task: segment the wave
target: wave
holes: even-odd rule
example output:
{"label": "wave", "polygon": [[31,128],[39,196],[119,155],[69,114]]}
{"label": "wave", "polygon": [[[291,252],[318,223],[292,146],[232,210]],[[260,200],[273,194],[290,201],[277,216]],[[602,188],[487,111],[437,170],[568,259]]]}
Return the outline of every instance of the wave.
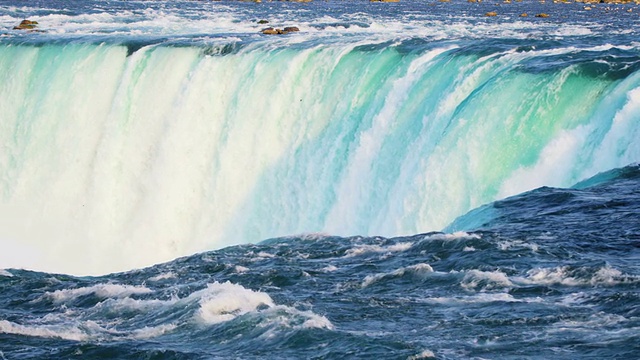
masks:
{"label": "wave", "polygon": [[[269,337],[288,331],[299,331],[307,329],[322,329],[333,330],[333,324],[323,316],[284,305],[276,305],[268,294],[248,289],[238,284],[215,282],[182,298],[174,297],[167,299],[151,290],[143,287],[127,285],[103,284],[44,293],[42,299],[52,298],[55,305],[75,309],[31,319],[20,319],[15,322],[0,319],[0,334],[14,334],[35,337],[71,340],[84,342],[91,341],[111,342],[132,339],[148,339],[165,335],[175,331],[182,331],[186,328],[209,329],[216,326],[227,327],[239,318],[241,323],[251,322],[262,332],[261,336]],[[106,323],[98,320],[106,319],[118,316],[119,321]],[[92,303],[81,298],[93,295],[99,298]],[[41,304],[39,306],[46,307],[51,305]]]}

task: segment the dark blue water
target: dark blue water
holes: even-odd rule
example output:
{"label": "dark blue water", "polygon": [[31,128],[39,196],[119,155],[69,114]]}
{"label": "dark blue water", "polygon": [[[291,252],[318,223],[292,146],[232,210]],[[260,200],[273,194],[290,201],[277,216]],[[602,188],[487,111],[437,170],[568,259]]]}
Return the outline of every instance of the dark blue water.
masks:
{"label": "dark blue water", "polygon": [[398,238],[329,237],[320,235],[274,239],[255,245],[236,246],[187,257],[145,269],[98,277],[76,277],[8,269],[0,278],[0,348],[5,358],[147,358],[151,359],[242,358],[441,358],[635,358],[640,350],[640,262],[640,167],[634,165],[600,177],[587,184],[570,189],[542,188],[488,205],[481,210],[485,219],[479,230],[452,234],[430,233]]}

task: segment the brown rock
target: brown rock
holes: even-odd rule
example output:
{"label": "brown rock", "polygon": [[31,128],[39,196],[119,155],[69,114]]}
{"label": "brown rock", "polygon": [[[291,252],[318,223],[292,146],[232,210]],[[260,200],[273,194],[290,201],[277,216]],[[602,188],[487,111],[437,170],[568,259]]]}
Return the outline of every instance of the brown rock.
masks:
{"label": "brown rock", "polygon": [[274,35],[278,34],[278,29],[275,29],[271,27],[264,29],[260,32],[263,34],[270,35]]}
{"label": "brown rock", "polygon": [[293,32],[298,32],[300,28],[293,26],[291,27],[286,27],[283,29],[275,28],[271,27],[261,30],[262,35],[263,34],[270,35],[280,35],[287,34]]}
{"label": "brown rock", "polygon": [[23,20],[22,19],[21,23],[13,28],[15,30],[31,30],[36,28],[38,24],[38,22],[37,21],[25,20],[27,19]]}
{"label": "brown rock", "polygon": [[497,16],[497,12],[493,11],[485,13],[485,16],[490,17],[492,17]]}

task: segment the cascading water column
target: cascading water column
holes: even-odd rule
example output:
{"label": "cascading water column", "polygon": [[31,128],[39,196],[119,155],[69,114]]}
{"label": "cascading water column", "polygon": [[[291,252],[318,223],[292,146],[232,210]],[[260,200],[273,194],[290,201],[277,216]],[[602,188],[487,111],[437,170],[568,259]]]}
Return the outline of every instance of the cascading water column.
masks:
{"label": "cascading water column", "polygon": [[520,51],[502,49],[480,56],[459,45],[408,49],[401,42],[394,45],[348,42],[278,46],[257,41],[235,52],[211,56],[199,47],[146,46],[129,55],[125,46],[78,44],[34,46],[14,45],[0,47],[0,125],[2,186],[0,240],[7,251],[0,260],[6,265],[85,274],[130,269],[213,248],[305,232],[326,232],[336,235],[401,235],[441,229],[456,217],[482,204],[542,185],[568,186],[597,172],[638,160],[637,123],[633,121],[638,103],[638,73],[620,79],[589,75],[580,64],[538,72],[528,69],[529,62],[576,52],[572,48]]}

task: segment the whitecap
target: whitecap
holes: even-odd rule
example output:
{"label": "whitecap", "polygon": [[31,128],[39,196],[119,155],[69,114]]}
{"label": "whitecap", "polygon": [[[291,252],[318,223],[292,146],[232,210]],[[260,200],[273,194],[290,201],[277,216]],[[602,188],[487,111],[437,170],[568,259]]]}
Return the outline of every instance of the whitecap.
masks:
{"label": "whitecap", "polygon": [[171,272],[166,272],[168,273],[163,273],[156,276],[154,276],[148,279],[149,281],[153,281],[154,282],[163,280],[172,279],[176,278],[177,275],[175,273]]}
{"label": "whitecap", "polygon": [[200,297],[200,308],[196,315],[199,320],[207,324],[215,324],[231,320],[240,315],[255,311],[264,306],[271,307],[275,306],[275,304],[269,295],[265,293],[244,288],[240,285],[234,284],[229,282],[221,283],[216,282],[212,284],[209,284],[207,288],[193,294]]}
{"label": "whitecap", "polygon": [[95,307],[96,310],[104,309],[115,312],[130,311],[134,311],[147,312],[154,309],[171,306],[181,300],[175,297],[171,299],[167,300],[152,299],[146,300],[133,299],[129,297],[114,299],[108,299],[99,303]]}
{"label": "whitecap", "polygon": [[422,359],[435,358],[436,356],[433,352],[427,349],[426,349],[421,352],[421,353],[411,356],[408,357],[407,360],[417,360]]}
{"label": "whitecap", "polygon": [[237,264],[234,268],[234,270],[235,272],[240,274],[241,273],[245,273],[249,271],[250,269],[246,267],[238,265]]}
{"label": "whitecap", "polygon": [[302,311],[292,307],[276,304],[268,294],[258,291],[251,290],[230,282],[221,283],[215,282],[204,289],[192,294],[189,298],[199,297],[199,308],[195,315],[196,321],[208,325],[213,325],[233,320],[239,316],[249,314],[260,315],[261,319],[259,326],[264,327],[274,327],[266,333],[272,333],[279,328],[298,329],[320,328],[333,329],[333,324],[325,317],[309,311]]}
{"label": "whitecap", "polygon": [[0,276],[9,277],[13,277],[14,275],[6,270],[2,269],[0,269]]}
{"label": "whitecap", "polygon": [[426,236],[426,239],[435,240],[451,240],[472,239],[481,239],[481,236],[478,234],[472,234],[462,231],[459,231],[451,233],[435,234]]}
{"label": "whitecap", "polygon": [[329,265],[321,269],[322,271],[327,272],[333,272],[339,269],[339,268],[333,265]]}
{"label": "whitecap", "polygon": [[424,302],[437,304],[448,305],[446,306],[465,304],[481,303],[504,302],[513,302],[538,303],[543,301],[540,297],[518,299],[507,293],[499,292],[501,293],[479,293],[472,296],[460,297],[439,297],[427,298],[423,300]]}
{"label": "whitecap", "polygon": [[624,274],[620,271],[607,265],[597,269],[579,268],[573,269],[568,266],[564,266],[551,268],[535,268],[528,271],[525,277],[518,277],[513,280],[525,284],[550,285],[579,286],[614,286],[623,283],[635,283],[640,281],[640,277],[632,275]]}
{"label": "whitecap", "polygon": [[406,267],[400,268],[388,273],[381,273],[373,275],[366,276],[361,285],[362,289],[383,279],[388,278],[392,278],[401,277],[408,273],[416,276],[423,277],[429,274],[434,272],[433,268],[429,264],[423,263],[418,264]]}
{"label": "whitecap", "polygon": [[99,284],[88,287],[84,287],[73,289],[69,289],[57,290],[53,292],[46,292],[41,298],[48,298],[57,303],[68,301],[83,296],[91,294],[101,298],[124,298],[136,294],[147,294],[152,292],[152,290],[143,286],[122,285],[116,284]]}
{"label": "whitecap", "polygon": [[279,305],[265,311],[265,314],[267,318],[266,324],[282,326],[287,328],[296,329],[308,329],[312,328],[325,329],[333,329],[334,327],[332,323],[324,316],[319,315],[309,311],[302,311],[289,306]]}
{"label": "whitecap", "polygon": [[257,255],[257,257],[264,258],[275,258],[276,256],[272,254],[265,252],[259,252]]}
{"label": "whitecap", "polygon": [[403,242],[395,244],[389,246],[369,245],[357,245],[353,248],[346,251],[345,257],[353,257],[358,256],[369,253],[388,253],[401,252],[405,251],[409,249],[414,245],[410,242]]}
{"label": "whitecap", "polygon": [[164,324],[159,326],[151,327],[146,327],[139,329],[134,330],[129,337],[136,339],[148,339],[160,336],[172,331],[178,327],[174,324]]}
{"label": "whitecap", "polygon": [[539,248],[537,244],[530,243],[518,240],[509,240],[505,241],[497,242],[497,246],[499,250],[505,251],[513,249],[529,249],[534,252],[538,252]]}
{"label": "whitecap", "polygon": [[5,320],[0,320],[0,333],[12,334],[36,337],[55,338],[67,340],[82,341],[89,339],[89,335],[75,326],[51,325],[23,325]]}
{"label": "whitecap", "polygon": [[479,288],[483,291],[501,288],[513,287],[513,283],[509,279],[507,275],[499,271],[481,271],[476,269],[467,271],[461,282],[462,287],[467,290],[471,290]]}
{"label": "whitecap", "polygon": [[605,312],[600,312],[583,319],[569,319],[558,322],[554,324],[554,328],[549,332],[576,331],[592,332],[601,330],[603,327],[614,326],[629,320],[622,315],[603,313]]}

